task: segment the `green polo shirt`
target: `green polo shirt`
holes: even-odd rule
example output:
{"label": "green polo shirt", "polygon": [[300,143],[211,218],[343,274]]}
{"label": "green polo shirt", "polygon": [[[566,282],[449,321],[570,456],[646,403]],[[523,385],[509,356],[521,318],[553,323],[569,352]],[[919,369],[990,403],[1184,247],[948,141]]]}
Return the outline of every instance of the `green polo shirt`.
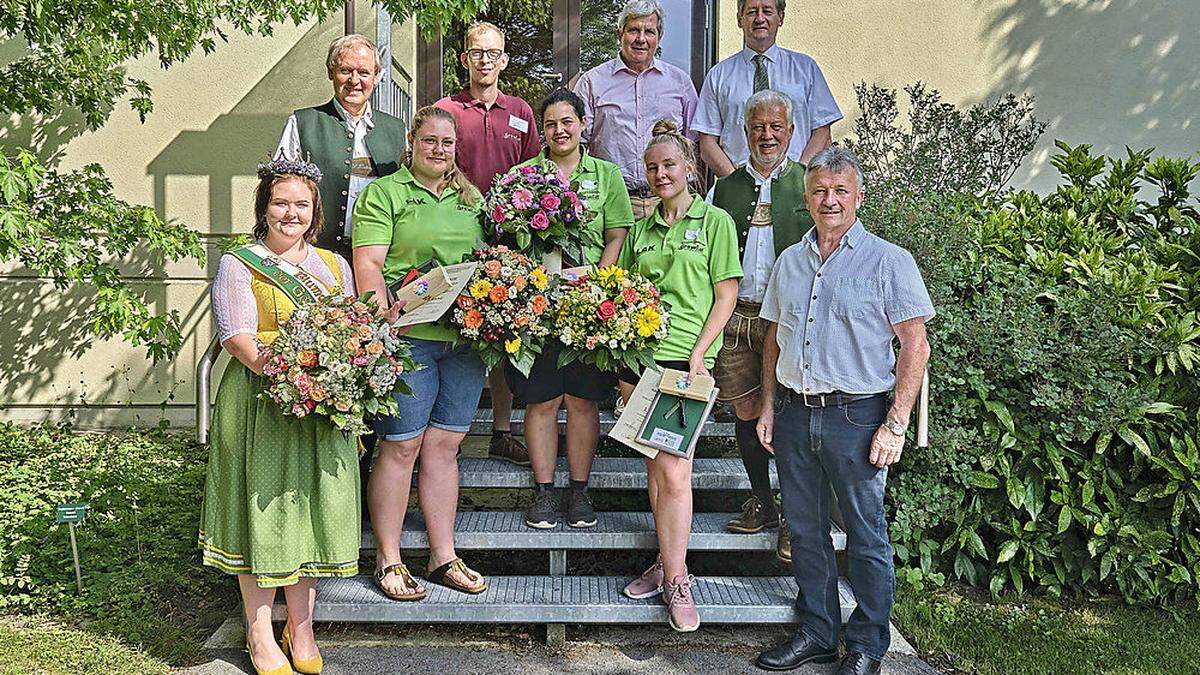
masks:
{"label": "green polo shirt", "polygon": [[[585,225],[592,230],[594,241],[589,241],[584,250],[587,264],[598,264],[603,253],[604,231],[611,229],[632,227],[634,220],[630,198],[619,168],[613,163],[594,157],[583,151],[580,161],[568,180],[579,185],[578,194],[597,215]],[[517,166],[534,164],[548,158],[548,150]]]}
{"label": "green polo shirt", "polygon": [[[411,269],[431,260],[444,265],[456,264],[483,239],[482,220],[482,198],[473,205],[462,204],[453,188],[446,188],[439,197],[416,180],[407,166],[401,166],[395,174],[372,181],[358,197],[353,208],[352,233],[353,246],[389,245],[383,271],[385,281],[390,284],[404,275]],[[413,327],[409,335],[416,338],[439,341],[453,341],[456,334],[454,330],[440,324],[421,324]]]}
{"label": "green polo shirt", "polygon": [[[670,307],[670,323],[668,336],[653,355],[656,360],[688,360],[715,301],[714,285],[720,281],[742,277],[736,229],[732,219],[724,210],[707,204],[700,196],[696,196],[683,218],[669,226],[663,220],[659,208],[646,218],[635,223],[625,241],[618,260],[619,266],[639,272],[655,284]],[[719,334],[705,354],[705,365],[711,369],[723,341]]]}

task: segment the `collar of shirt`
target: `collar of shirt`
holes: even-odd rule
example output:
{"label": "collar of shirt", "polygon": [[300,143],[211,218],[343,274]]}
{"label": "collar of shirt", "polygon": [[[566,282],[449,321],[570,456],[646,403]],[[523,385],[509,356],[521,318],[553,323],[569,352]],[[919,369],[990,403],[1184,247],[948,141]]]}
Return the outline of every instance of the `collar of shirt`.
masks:
{"label": "collar of shirt", "polygon": [[763,176],[753,167],[752,163],[747,162],[746,168],[750,176],[754,179],[756,183],[760,184],[771,181],[779,177],[788,164],[786,156],[782,162],[773,169],[769,176]]}
{"label": "collar of shirt", "polygon": [[623,71],[635,77],[647,72],[654,71],[660,71],[659,62],[657,58],[653,58],[649,66],[639,73],[632,70],[624,61],[623,56],[619,55],[609,63],[612,65],[612,72],[614,73]]}
{"label": "collar of shirt", "polygon": [[[582,145],[580,147],[581,157],[572,174],[568,176],[568,180],[572,180],[577,176],[584,172],[592,173],[596,172],[595,160]],[[541,159],[553,161],[550,156],[548,148],[545,148],[537,157]]]}
{"label": "collar of shirt", "polygon": [[418,180],[407,165],[401,164],[394,176],[397,181],[408,186],[409,189],[423,191],[428,194],[439,200],[446,196],[448,190],[452,189],[448,186],[444,188],[441,195],[437,195],[426,186]]}
{"label": "collar of shirt", "polygon": [[[845,245],[854,249],[866,234],[865,226],[857,219],[852,226],[843,237],[840,245]],[[805,234],[804,239],[809,245],[812,250],[819,253],[819,245],[817,239],[817,233],[815,225]]]}
{"label": "collar of shirt", "polygon": [[365,106],[362,115],[355,117],[334,97],[334,102],[335,108],[346,124],[348,129],[354,129],[360,121],[369,129],[373,128],[373,111],[369,100]]}
{"label": "collar of shirt", "polygon": [[[763,52],[769,62],[774,63],[779,62],[781,49],[776,42]],[[759,53],[748,47],[744,47],[741,53],[746,63],[753,66],[753,57]]]}
{"label": "collar of shirt", "polygon": [[[701,195],[694,195],[691,204],[681,220],[694,219],[703,219],[709,207]],[[653,217],[652,224],[659,225],[665,228],[672,227],[666,223],[662,216],[662,203],[655,209]]]}
{"label": "collar of shirt", "polygon": [[[449,98],[454,101],[462,105],[464,109],[474,107],[485,108],[484,103],[471,95],[469,87],[462,90]],[[508,101],[510,97],[498,90],[498,94],[496,99],[492,106],[493,108],[508,109]]]}

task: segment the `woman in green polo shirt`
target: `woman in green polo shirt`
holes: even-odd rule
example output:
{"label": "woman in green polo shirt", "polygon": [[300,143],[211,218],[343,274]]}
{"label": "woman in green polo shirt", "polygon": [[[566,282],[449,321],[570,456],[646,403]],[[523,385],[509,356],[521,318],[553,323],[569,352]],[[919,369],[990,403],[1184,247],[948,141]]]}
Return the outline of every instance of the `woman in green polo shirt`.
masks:
{"label": "woman in green polo shirt", "polygon": [[[425,367],[402,375],[414,395],[396,397],[400,408],[398,416],[377,418],[375,426],[379,446],[366,493],[377,549],[375,580],[382,592],[395,600],[420,600],[427,592],[400,560],[400,535],[408,503],[414,465],[419,458],[418,492],[429,539],[430,556],[426,579],[468,593],[481,593],[488,584],[456,555],[452,534],[458,497],[457,451],[473,419],[485,378],[485,366],[468,344],[454,346],[455,331],[440,324],[420,324],[408,333],[414,359]],[[360,292],[375,291],[375,297],[386,303],[388,285],[431,260],[442,265],[456,264],[482,240],[482,196],[455,165],[456,124],[452,114],[430,105],[417,111],[408,140],[411,156],[395,174],[375,180],[361,194],[353,207],[353,260]]]}
{"label": "woman in green polo shirt", "polygon": [[[670,309],[669,335],[654,353],[659,364],[686,371],[693,375],[708,375],[720,348],[723,329],[734,309],[741,270],[735,226],[729,214],[689,192],[688,177],[695,171],[696,159],[693,143],[678,133],[673,121],[659,120],[644,155],[649,186],[661,200],[657,210],[633,226],[622,247],[617,264],[646,276],[659,290]],[[655,564],[625,588],[626,596],[642,599],[662,592],[672,629],[683,632],[696,630],[700,624],[685,560],[692,516],[691,461],[665,452],[647,460],[648,490],[661,552]],[[621,375],[622,395],[628,400],[637,378],[632,372]]]}
{"label": "woman in green polo shirt", "polygon": [[[576,361],[560,369],[556,364],[563,345],[552,340],[547,343],[526,378],[509,365],[505,372],[516,399],[525,405],[525,435],[535,481],[535,493],[525,515],[526,525],[536,528],[554,528],[562,511],[570,527],[593,527],[597,522],[587,488],[590,471],[600,432],[598,403],[610,394],[615,378],[593,366]],[[545,97],[538,111],[547,145],[546,151],[524,164],[552,160],[572,183],[577,183],[579,194],[596,214],[589,222],[577,224],[585,230],[583,250],[563,255],[573,265],[584,264],[605,266],[615,263],[634,216],[622,175],[616,165],[589,155],[580,144],[584,125],[584,103],[576,94],[560,88]],[[552,488],[558,441],[557,410],[565,404],[567,412],[567,446],[570,486],[561,509]]]}

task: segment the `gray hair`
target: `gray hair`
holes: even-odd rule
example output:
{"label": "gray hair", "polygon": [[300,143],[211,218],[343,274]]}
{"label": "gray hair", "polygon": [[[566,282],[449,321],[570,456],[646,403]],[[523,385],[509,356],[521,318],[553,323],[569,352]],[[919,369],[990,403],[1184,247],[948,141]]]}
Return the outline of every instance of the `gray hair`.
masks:
{"label": "gray hair", "polygon": [[339,64],[343,54],[350,49],[360,46],[370,49],[375,59],[375,70],[377,74],[383,70],[383,62],[379,51],[371,40],[362,34],[351,34],[339,37],[331,42],[327,55],[326,64],[328,73],[332,74]]}
{"label": "gray hair", "polygon": [[835,173],[843,172],[848,168],[852,168],[856,175],[859,191],[865,189],[865,178],[859,161],[855,154],[847,149],[835,146],[831,146],[819,152],[808,161],[806,168],[806,178],[816,170],[820,170]]}
{"label": "gray hair", "polygon": [[788,122],[794,124],[794,103],[790,97],[778,91],[770,89],[763,89],[751,95],[744,105],[744,126],[748,132],[753,112],[760,108],[773,105],[783,106]]}
{"label": "gray hair", "polygon": [[[778,12],[782,14],[785,13],[786,0],[775,0],[775,5]],[[737,14],[741,15],[747,0],[737,0]]]}
{"label": "gray hair", "polygon": [[659,0],[629,0],[623,7],[618,17],[618,25],[619,31],[623,32],[628,22],[637,19],[652,15],[656,17],[660,37],[664,31],[664,24],[665,14],[663,6]]}

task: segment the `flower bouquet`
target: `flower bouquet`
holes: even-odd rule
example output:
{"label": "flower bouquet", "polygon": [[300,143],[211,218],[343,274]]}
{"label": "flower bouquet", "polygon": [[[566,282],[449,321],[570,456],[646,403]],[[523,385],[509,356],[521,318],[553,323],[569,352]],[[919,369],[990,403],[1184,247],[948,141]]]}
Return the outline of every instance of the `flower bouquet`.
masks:
{"label": "flower bouquet", "polygon": [[260,347],[267,360],[262,371],[269,384],[261,396],[277,403],[285,415],[301,417],[314,413],[327,416],[335,427],[349,434],[362,435],[370,432],[363,419],[365,414],[396,414],[399,409],[392,392],[411,394],[410,387],[398,376],[419,366],[411,359],[408,343],[400,339],[392,325],[376,314],[369,293],[356,301],[339,293],[326,296],[313,303],[297,308],[280,328],[279,337],[270,345]]}
{"label": "flower bouquet", "polygon": [[578,265],[586,261],[577,259],[584,245],[604,245],[598,239],[599,235],[582,226],[596,216],[586,201],[579,196],[578,186],[570,183],[552,160],[544,159],[539,162],[514,168],[494,180],[485,205],[485,213],[492,224],[497,235],[512,234],[518,249],[536,258],[564,252]]}
{"label": "flower bouquet", "polygon": [[527,375],[546,337],[552,330],[553,287],[545,268],[528,257],[504,246],[475,251],[470,258],[478,264],[463,293],[457,297],[450,322],[459,329],[460,336],[471,343],[486,365],[491,368],[506,359],[523,374]]}
{"label": "flower bouquet", "polygon": [[638,372],[640,366],[653,366],[653,352],[668,333],[669,313],[657,290],[649,280],[637,273],[628,271],[614,265],[598,269],[573,281],[565,281],[559,291],[559,304],[553,333],[565,348],[559,355],[559,368],[579,358],[605,371],[618,371],[625,367]]}

